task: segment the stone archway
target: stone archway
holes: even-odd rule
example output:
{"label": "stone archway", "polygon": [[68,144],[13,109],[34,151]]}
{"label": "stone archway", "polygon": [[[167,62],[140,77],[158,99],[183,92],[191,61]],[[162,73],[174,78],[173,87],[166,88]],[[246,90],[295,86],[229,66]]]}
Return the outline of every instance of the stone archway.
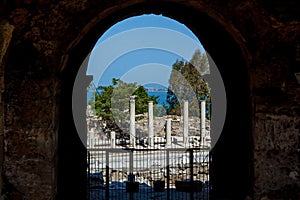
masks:
{"label": "stone archway", "polygon": [[[90,0],[77,1],[73,0],[25,0],[5,0],[0,3],[0,23],[10,23],[14,28],[11,40],[6,38],[3,42],[10,42],[10,46],[0,68],[1,90],[5,86],[0,103],[0,138],[3,134],[5,145],[0,145],[4,154],[3,170],[4,182],[4,194],[13,199],[56,199],[57,192],[60,199],[76,199],[84,197],[84,178],[85,152],[75,135],[75,130],[71,112],[71,92],[74,79],[80,65],[100,35],[113,24],[124,18],[144,13],[160,13],[184,23],[197,35],[218,66],[224,79],[228,100],[229,111],[223,135],[213,153],[214,167],[212,174],[216,198],[243,198],[247,193],[255,199],[267,198],[274,199],[299,199],[299,106],[300,88],[294,74],[299,71],[299,19],[298,15],[299,1],[293,0],[281,1],[277,0],[263,2],[259,0],[246,1],[242,0],[237,1],[175,0],[171,1],[167,0],[160,1],[142,0],[127,1],[119,0],[108,1]],[[4,120],[4,131],[1,127]],[[239,75],[234,76],[233,71]]]}
{"label": "stone archway", "polygon": [[[72,92],[73,83],[79,67],[95,43],[97,39],[105,30],[116,22],[125,18],[139,14],[148,13],[163,14],[179,21],[187,25],[200,39],[204,47],[210,54],[219,68],[224,81],[228,99],[228,108],[226,121],[222,135],[212,154],[213,167],[211,172],[213,188],[213,198],[242,199],[251,194],[252,173],[251,164],[251,119],[250,92],[247,69],[248,63],[247,53],[242,44],[242,39],[236,31],[228,24],[211,11],[205,9],[201,6],[196,6],[192,7],[184,4],[165,2],[158,3],[139,3],[114,9],[114,11],[109,13],[101,13],[87,25],[86,33],[78,38],[73,44],[74,45],[69,53],[68,58],[62,78],[63,82],[61,102],[62,106],[61,115],[61,128],[59,134],[59,149],[58,154],[59,158],[58,177],[58,197],[63,199],[74,195],[74,198],[80,196],[85,197],[85,172],[86,152],[77,135],[72,119],[72,112],[70,104],[72,97]],[[72,178],[76,173],[76,181]],[[70,172],[71,167],[75,172]],[[67,131],[69,135],[64,134]]]}

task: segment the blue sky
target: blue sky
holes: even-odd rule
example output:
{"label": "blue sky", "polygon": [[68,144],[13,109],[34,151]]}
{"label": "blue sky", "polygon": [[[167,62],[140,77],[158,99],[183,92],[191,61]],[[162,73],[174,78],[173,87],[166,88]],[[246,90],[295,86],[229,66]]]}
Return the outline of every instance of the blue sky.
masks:
{"label": "blue sky", "polygon": [[155,83],[167,87],[172,64],[178,59],[182,59],[189,60],[196,49],[204,50],[196,36],[184,25],[172,19],[159,15],[149,14],[129,18],[115,24],[102,35],[99,39],[91,53],[87,73],[94,76],[93,81],[95,85],[110,85],[112,78],[119,78],[128,82],[137,82],[142,85],[149,83]]}
{"label": "blue sky", "polygon": [[193,34],[194,33],[183,24],[177,21],[162,15],[149,14],[145,14],[143,15],[128,18],[122,21],[117,23],[107,30],[99,39],[96,44],[96,46],[103,41],[116,34],[124,31],[137,28],[150,27],[158,27],[171,29],[182,33],[187,35],[193,39],[197,41],[199,41],[197,37]]}

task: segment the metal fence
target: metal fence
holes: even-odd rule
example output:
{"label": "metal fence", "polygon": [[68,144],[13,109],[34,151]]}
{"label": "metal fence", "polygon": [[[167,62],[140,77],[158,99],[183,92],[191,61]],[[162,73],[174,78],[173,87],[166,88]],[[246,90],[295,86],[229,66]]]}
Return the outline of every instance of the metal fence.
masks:
{"label": "metal fence", "polygon": [[149,199],[164,200],[186,199],[187,200],[204,200],[209,199],[210,188],[209,175],[209,149],[205,148],[192,148],[172,147],[168,148],[156,146],[148,148],[131,148],[125,145],[116,146],[116,148],[112,148],[108,145],[103,145],[92,149],[88,149],[88,167],[87,171],[88,183],[88,199],[93,200],[137,200],[141,199],[145,200]]}

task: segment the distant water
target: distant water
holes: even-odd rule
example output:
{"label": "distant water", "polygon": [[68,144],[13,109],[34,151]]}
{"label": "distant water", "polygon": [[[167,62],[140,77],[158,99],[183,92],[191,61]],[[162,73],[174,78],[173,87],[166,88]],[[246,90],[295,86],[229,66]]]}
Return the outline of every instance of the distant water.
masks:
{"label": "distant water", "polygon": [[[166,106],[170,106],[169,105],[166,100],[167,96],[167,92],[165,91],[149,91],[147,92],[149,96],[156,96],[160,97],[158,99],[158,104],[162,106],[165,104]],[[92,91],[88,91],[87,94],[87,103],[93,96],[93,95]]]}
{"label": "distant water", "polygon": [[165,104],[166,106],[170,106],[169,105],[166,100],[167,96],[167,92],[163,91],[148,91],[148,95],[151,96],[156,96],[160,97],[158,99],[158,104],[162,106]]}

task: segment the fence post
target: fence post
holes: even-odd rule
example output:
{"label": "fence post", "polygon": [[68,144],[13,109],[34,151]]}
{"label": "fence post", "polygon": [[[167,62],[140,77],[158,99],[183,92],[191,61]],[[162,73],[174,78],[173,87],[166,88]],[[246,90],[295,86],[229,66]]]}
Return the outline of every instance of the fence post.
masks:
{"label": "fence post", "polygon": [[129,174],[133,174],[133,150],[130,150],[129,153],[130,153],[129,162]]}
{"label": "fence post", "polygon": [[[132,176],[129,181],[132,185],[135,181],[135,180],[133,172],[133,148],[130,152],[130,160],[129,162],[130,166],[129,175]],[[133,193],[131,190],[129,194],[130,200],[133,200]]]}
{"label": "fence post", "polygon": [[105,191],[106,191],[105,196],[106,196],[106,200],[109,200],[109,151],[106,151],[106,181],[105,179],[106,184]]}
{"label": "fence post", "polygon": [[90,200],[90,186],[91,182],[90,177],[90,153],[91,152],[87,151],[88,160],[87,169],[88,173],[86,174],[88,174],[87,181],[88,181],[88,185],[87,190],[88,188],[87,196],[88,200]]}
{"label": "fence post", "polygon": [[[194,187],[194,183],[192,182],[194,182],[193,171],[193,159],[194,161],[193,154],[193,149],[191,148],[189,149],[190,155],[189,154],[190,159],[189,157],[190,161],[190,176],[191,186],[192,188]],[[192,189],[190,195],[190,199],[192,200],[194,199],[193,190],[194,189]]]}
{"label": "fence post", "polygon": [[167,148],[166,153],[166,158],[167,172],[167,200],[170,200],[170,172],[169,157],[169,151]]}

